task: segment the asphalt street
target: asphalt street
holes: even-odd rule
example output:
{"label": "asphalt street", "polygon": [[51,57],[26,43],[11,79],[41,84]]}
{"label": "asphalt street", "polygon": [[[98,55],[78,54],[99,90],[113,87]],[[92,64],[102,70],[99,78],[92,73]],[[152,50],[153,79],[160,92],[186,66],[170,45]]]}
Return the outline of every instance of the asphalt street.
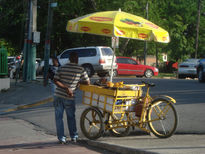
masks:
{"label": "asphalt street", "polygon": [[[175,107],[176,107],[179,118],[179,122],[178,127],[176,133],[190,134],[198,134],[205,133],[205,119],[200,117],[205,117],[205,103],[204,98],[205,88],[204,84],[198,83],[198,80],[193,80],[159,79],[132,78],[115,78],[114,82],[115,81],[124,81],[124,83],[131,84],[141,83],[142,80],[147,80],[156,84],[157,85],[150,90],[152,96],[159,95],[168,95],[176,99]],[[32,102],[27,99],[33,100],[32,103],[40,99],[44,99],[50,96],[50,92],[49,87],[43,87],[41,82],[35,83],[35,86],[31,87],[27,84],[21,85],[20,89],[24,95],[16,96],[17,91],[13,90],[10,95],[5,93],[0,95],[6,103],[1,102],[2,106],[1,110],[6,109],[17,106],[21,104],[27,104]],[[39,106],[34,108],[30,108],[22,110],[16,112],[12,112],[8,114],[10,116],[20,118],[30,122],[47,130],[51,132],[55,133],[54,122],[54,117],[52,103],[47,103],[49,104]],[[82,92],[78,90],[76,98],[77,105],[77,111],[76,113],[77,119],[80,119],[81,113],[88,106],[82,105]],[[95,78],[91,80],[93,83],[96,79]],[[27,87],[29,88],[23,88],[23,86]],[[6,105],[6,108],[2,107]]]}
{"label": "asphalt street", "polygon": [[[164,140],[168,144],[170,141],[170,147],[172,143],[176,144],[184,137],[185,140],[193,140],[188,144],[192,144],[197,137],[193,137],[193,135],[201,135],[202,138],[198,140],[203,142],[204,138],[202,137],[205,133],[205,127],[204,125],[205,121],[204,117],[205,103],[204,98],[205,88],[204,84],[198,83],[197,80],[158,79],[133,78],[115,78],[114,81],[124,81],[124,83],[131,84],[141,83],[142,80],[147,80],[156,84],[156,86],[151,89],[151,95],[168,95],[176,99],[177,102],[175,106],[179,117],[179,121],[176,133],[170,140]],[[26,121],[35,126],[35,130],[42,131],[49,135],[56,135],[55,127],[54,114],[53,107],[51,102],[46,104],[35,107],[23,109],[17,111],[5,113],[3,111],[23,105],[33,103],[40,100],[45,99],[51,96],[50,87],[43,87],[41,80],[30,83],[19,83],[6,92],[0,93],[0,107],[1,105],[0,113],[0,117],[7,117],[17,119],[21,119]],[[79,134],[81,138],[85,138],[84,137],[81,132],[79,125],[79,121],[82,111],[87,107],[84,105],[82,105],[82,92],[78,90],[76,100],[77,104],[76,105],[77,108],[76,117],[78,125]],[[150,136],[137,129],[133,130],[128,137],[120,140],[134,140],[135,138],[141,140],[146,141]],[[112,144],[116,143],[116,138],[112,138],[107,132],[105,138],[99,139],[99,141],[94,143],[94,144],[98,143],[103,144],[108,141]],[[122,145],[129,147],[127,144],[122,141]],[[204,147],[200,145],[199,149],[203,151]],[[67,127],[65,124],[66,135],[68,135]],[[92,81],[93,82],[98,78],[93,78]],[[173,142],[173,138],[177,140]],[[158,142],[161,144],[164,142]],[[137,146],[141,146],[138,143]],[[140,135],[145,135],[143,137]]]}

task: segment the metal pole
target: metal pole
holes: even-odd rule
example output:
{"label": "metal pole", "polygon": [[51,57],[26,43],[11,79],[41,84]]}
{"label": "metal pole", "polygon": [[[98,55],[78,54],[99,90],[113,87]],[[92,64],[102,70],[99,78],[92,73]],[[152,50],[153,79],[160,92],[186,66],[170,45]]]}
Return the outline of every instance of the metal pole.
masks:
{"label": "metal pole", "polygon": [[30,81],[30,66],[29,62],[30,58],[30,51],[32,43],[32,0],[29,0],[28,19],[27,24],[28,22],[27,29],[27,39],[25,40],[24,53],[24,58],[23,73],[23,79],[26,83],[29,79]]}
{"label": "metal pole", "polygon": [[[146,65],[146,61],[147,53],[147,41],[145,41],[144,48],[144,65]],[[146,19],[148,19],[148,10],[149,4],[147,0],[146,9]]]}
{"label": "metal pole", "polygon": [[200,18],[201,4],[201,0],[198,0],[198,16],[197,20],[196,33],[196,40],[195,53],[195,58],[197,58],[198,46],[199,30],[200,22]]}
{"label": "metal pole", "polygon": [[[36,64],[36,43],[32,43],[31,49],[30,53],[31,51],[30,62],[31,66],[30,70],[31,70],[30,72],[31,80],[36,80],[36,68],[35,70]],[[37,30],[37,23],[36,25],[37,19],[37,0],[32,0],[32,5],[33,3],[32,8],[33,6],[32,11],[32,16],[33,14],[32,23],[32,32],[36,32]]]}
{"label": "metal pole", "polygon": [[50,38],[52,27],[53,11],[52,7],[51,6],[52,2],[53,4],[53,0],[49,0],[48,7],[48,12],[47,25],[47,29],[45,42],[45,46],[44,59],[44,80],[47,82],[46,78],[48,70],[49,65],[50,49]]}
{"label": "metal pole", "polygon": [[117,41],[116,43],[117,37],[114,37],[114,42],[113,53],[114,51],[112,58],[111,69],[110,82],[112,82],[113,78],[113,69],[114,59],[115,55],[116,45]]}

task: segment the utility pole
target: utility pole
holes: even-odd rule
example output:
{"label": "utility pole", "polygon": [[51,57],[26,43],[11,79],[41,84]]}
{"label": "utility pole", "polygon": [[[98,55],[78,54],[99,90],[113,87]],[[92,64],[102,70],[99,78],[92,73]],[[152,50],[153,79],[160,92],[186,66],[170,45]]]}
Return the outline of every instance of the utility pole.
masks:
{"label": "utility pole", "polygon": [[33,14],[32,18],[33,16],[32,20],[32,44],[30,52],[31,52],[30,56],[31,70],[30,72],[31,80],[36,80],[36,44],[33,40],[34,40],[34,32],[38,31],[37,30],[37,0],[32,0],[32,16]]}
{"label": "utility pole", "polygon": [[[146,65],[146,61],[147,53],[147,41],[145,41],[144,46],[144,65]],[[148,9],[149,5],[147,0],[146,9],[146,19],[148,19]]]}
{"label": "utility pole", "polygon": [[23,74],[23,80],[26,82],[31,80],[35,80],[36,78],[35,61],[36,63],[36,44],[33,43],[33,39],[32,35],[35,30],[36,32],[36,28],[37,10],[37,0],[29,0],[28,9],[27,29],[27,33],[26,38],[24,45],[24,57]]}
{"label": "utility pole", "polygon": [[47,26],[46,36],[45,41],[45,45],[44,60],[44,79],[47,83],[46,78],[47,74],[49,65],[50,49],[51,45],[50,44],[50,39],[52,27],[53,15],[53,8],[57,6],[57,3],[54,3],[53,0],[49,0],[48,7],[48,11]]}
{"label": "utility pole", "polygon": [[26,81],[30,80],[30,62],[29,64],[30,56],[30,51],[32,43],[32,0],[29,0],[28,7],[28,11],[27,26],[27,34],[26,39],[24,45],[24,58],[23,73],[23,81],[28,82]]}
{"label": "utility pole", "polygon": [[195,49],[195,58],[197,58],[198,46],[199,30],[200,23],[200,19],[201,5],[201,0],[198,0],[198,15],[196,29],[196,41],[195,39],[196,44]]}

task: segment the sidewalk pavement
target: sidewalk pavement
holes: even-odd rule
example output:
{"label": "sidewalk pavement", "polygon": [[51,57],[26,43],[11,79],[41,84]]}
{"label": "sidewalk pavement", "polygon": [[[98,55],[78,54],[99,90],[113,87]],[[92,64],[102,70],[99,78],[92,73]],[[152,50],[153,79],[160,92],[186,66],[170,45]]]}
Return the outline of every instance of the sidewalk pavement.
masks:
{"label": "sidewalk pavement", "polygon": [[42,131],[36,130],[34,126],[22,120],[16,119],[4,118],[0,118],[0,154],[54,154],[77,154],[86,153],[93,154],[106,153],[110,154],[113,153],[106,150],[93,148],[90,146],[84,143],[85,144],[78,143],[76,144],[70,143],[63,145],[58,143],[56,137],[51,135],[46,134]]}
{"label": "sidewalk pavement", "polygon": [[[49,135],[37,129],[32,125],[22,120],[5,118],[0,118],[0,154],[8,154],[13,153],[17,154],[38,153],[50,154],[57,153],[65,154],[80,153],[122,153],[129,154],[138,153],[142,154],[147,153],[174,154],[205,154],[205,134],[200,134],[196,135],[190,134],[177,134],[167,139],[160,139],[152,136],[146,135],[132,135],[125,137],[102,137],[95,141],[85,139],[81,139],[81,142],[77,144],[73,144],[61,145],[56,142],[56,137],[52,135]],[[22,93],[20,95],[13,85],[12,87],[8,92],[8,94],[0,95],[1,99],[0,100],[1,107],[5,107],[9,105],[16,107],[23,104],[28,104],[28,102],[32,103],[41,99],[46,98],[50,96],[49,87],[47,92],[45,94],[45,88],[42,93],[42,83],[34,82],[30,83],[17,83],[18,88],[20,88]],[[37,93],[30,93],[28,88],[33,88]],[[23,97],[26,92],[27,97],[25,98]],[[29,86],[26,84],[31,84],[34,86]],[[95,147],[95,149],[90,148],[90,146]],[[19,99],[20,96],[24,99]],[[34,101],[29,101],[32,99]],[[13,101],[15,103],[13,106]],[[9,99],[5,99],[9,97]]]}
{"label": "sidewalk pavement", "polygon": [[160,139],[147,135],[142,135],[122,137],[103,137],[95,141],[85,139],[81,139],[79,143],[75,144],[69,143],[65,145],[62,145],[58,143],[55,136],[46,134],[42,131],[38,130],[32,125],[22,120],[16,119],[4,118],[0,118],[0,154],[11,154],[9,153],[18,154],[28,154],[26,153],[35,154],[41,154],[39,153],[48,154],[57,154],[55,153],[66,154],[86,153],[93,154],[102,153],[109,154],[113,153],[136,154],[147,154],[151,153],[170,154],[205,154],[205,135],[175,135],[167,139]]}

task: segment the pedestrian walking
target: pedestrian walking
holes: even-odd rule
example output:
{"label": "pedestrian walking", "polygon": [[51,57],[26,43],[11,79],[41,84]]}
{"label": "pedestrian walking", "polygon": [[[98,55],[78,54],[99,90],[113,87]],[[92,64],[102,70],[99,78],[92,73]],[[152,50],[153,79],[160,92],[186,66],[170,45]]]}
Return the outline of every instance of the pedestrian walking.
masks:
{"label": "pedestrian walking", "polygon": [[53,97],[55,92],[56,86],[54,82],[54,77],[59,67],[61,66],[59,62],[57,57],[52,57],[52,63],[54,64],[50,65],[49,66],[48,72],[46,78],[45,80],[44,78],[44,86],[47,86],[48,81],[47,83],[48,79],[51,84],[51,90],[53,95]]}
{"label": "pedestrian walking", "polygon": [[55,117],[57,134],[58,140],[62,143],[67,143],[66,138],[64,134],[64,127],[63,116],[64,110],[65,110],[67,117],[67,121],[69,132],[70,137],[72,142],[76,142],[78,138],[77,127],[76,128],[75,107],[75,91],[78,86],[78,84],[90,84],[90,81],[88,76],[84,68],[78,65],[78,54],[75,52],[70,52],[69,57],[70,63],[68,63],[60,67],[57,72],[54,78],[55,83],[57,86],[55,93],[54,108],[55,106]]}

